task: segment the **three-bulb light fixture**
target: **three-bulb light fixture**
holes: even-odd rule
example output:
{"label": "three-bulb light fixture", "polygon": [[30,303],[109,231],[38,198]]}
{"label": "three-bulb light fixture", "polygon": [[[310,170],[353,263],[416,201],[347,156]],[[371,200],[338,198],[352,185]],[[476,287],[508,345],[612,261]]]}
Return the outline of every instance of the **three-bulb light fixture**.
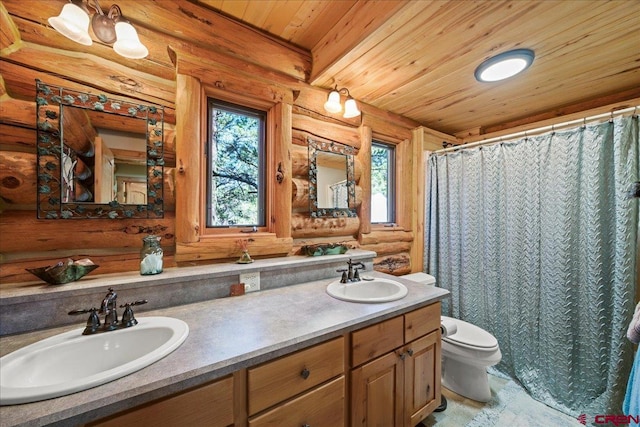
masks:
{"label": "three-bulb light fixture", "polygon": [[341,94],[345,94],[347,98],[345,102],[343,117],[346,118],[351,118],[359,116],[361,113],[354,98],[352,98],[347,88],[338,89],[337,84],[334,89],[329,93],[328,98],[324,105],[325,111],[336,114],[342,111],[342,106],[340,102],[340,98]]}
{"label": "three-bulb light fixture", "polygon": [[[62,10],[58,16],[49,18],[48,22],[53,28],[66,37],[78,43],[89,46],[93,43],[88,31],[90,23],[95,35],[99,40],[107,44],[113,44],[114,51],[124,57],[134,59],[140,59],[148,56],[148,50],[140,41],[136,30],[123,16],[119,6],[115,4],[110,7],[106,15],[103,11],[96,0],[70,0],[69,4],[64,5]],[[87,6],[92,8],[96,11],[92,18]]]}

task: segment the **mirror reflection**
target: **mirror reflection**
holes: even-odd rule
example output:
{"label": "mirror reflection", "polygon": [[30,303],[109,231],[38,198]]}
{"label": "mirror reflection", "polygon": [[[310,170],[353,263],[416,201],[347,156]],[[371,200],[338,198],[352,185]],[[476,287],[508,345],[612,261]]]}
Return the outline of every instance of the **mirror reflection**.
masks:
{"label": "mirror reflection", "polygon": [[107,203],[115,201],[121,204],[147,205],[146,122],[142,119],[115,116],[96,111],[67,106],[63,106],[63,128],[65,144],[68,148],[62,152],[63,180],[62,203],[84,202]]}
{"label": "mirror reflection", "polygon": [[309,183],[310,213],[312,217],[332,217],[345,216],[356,217],[355,207],[354,156],[354,150],[350,146],[330,141],[321,141],[308,138],[309,162]]}
{"label": "mirror reflection", "polygon": [[332,153],[319,151],[316,155],[317,177],[317,200],[319,208],[348,208],[347,177],[347,157],[342,154]]}
{"label": "mirror reflection", "polygon": [[38,218],[100,218],[163,217],[163,112],[162,107],[132,103],[45,84],[37,80],[38,136]]}

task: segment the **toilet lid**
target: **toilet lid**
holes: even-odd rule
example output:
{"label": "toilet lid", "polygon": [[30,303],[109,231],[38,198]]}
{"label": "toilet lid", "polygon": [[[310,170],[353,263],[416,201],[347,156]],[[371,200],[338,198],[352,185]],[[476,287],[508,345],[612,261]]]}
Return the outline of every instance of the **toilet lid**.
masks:
{"label": "toilet lid", "polygon": [[461,320],[452,318],[448,318],[457,324],[457,333],[441,338],[445,341],[481,348],[492,348],[498,346],[497,340],[493,335],[481,328]]}

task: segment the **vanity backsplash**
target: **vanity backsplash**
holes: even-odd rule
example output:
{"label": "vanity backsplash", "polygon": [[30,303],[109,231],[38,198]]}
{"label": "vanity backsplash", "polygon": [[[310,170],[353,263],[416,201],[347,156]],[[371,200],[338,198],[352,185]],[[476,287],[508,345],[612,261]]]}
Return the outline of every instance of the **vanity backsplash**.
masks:
{"label": "vanity backsplash", "polygon": [[230,296],[230,286],[240,282],[240,274],[259,273],[260,290],[266,290],[318,280],[340,279],[340,274],[335,270],[344,269],[349,259],[364,263],[366,271],[372,271],[375,252],[355,249],[344,254],[315,257],[294,256],[257,260],[251,264],[227,263],[165,269],[161,275],[141,276],[138,272],[87,276],[80,281],[58,286],[31,284],[5,290],[0,295],[0,336],[15,334],[73,324],[82,325],[84,319],[66,314],[71,310],[98,307],[109,287],[114,288],[123,301],[148,300],[148,304],[136,309],[136,315],[142,315],[146,311],[226,297]]}

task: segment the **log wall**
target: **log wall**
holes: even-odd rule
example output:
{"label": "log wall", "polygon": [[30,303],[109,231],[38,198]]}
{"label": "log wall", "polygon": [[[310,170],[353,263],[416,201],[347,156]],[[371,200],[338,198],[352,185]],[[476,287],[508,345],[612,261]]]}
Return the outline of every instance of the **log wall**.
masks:
{"label": "log wall", "polygon": [[[50,265],[70,257],[75,259],[88,257],[101,266],[93,275],[137,270],[142,237],[151,233],[161,235],[166,267],[175,266],[177,216],[189,216],[175,191],[175,181],[185,163],[176,165],[176,125],[175,102],[189,102],[194,84],[177,80],[170,45],[201,59],[200,66],[189,70],[191,75],[206,74],[212,65],[251,74],[265,82],[264,89],[291,107],[290,146],[278,148],[288,152],[291,164],[284,180],[291,189],[290,237],[294,239],[290,255],[300,253],[300,248],[307,244],[340,242],[376,251],[375,269],[395,274],[402,274],[422,269],[420,262],[410,262],[415,238],[420,236],[412,229],[412,220],[388,229],[371,228],[370,219],[370,139],[374,134],[402,144],[406,162],[416,149],[411,140],[412,130],[420,124],[361,103],[362,116],[350,120],[326,113],[323,108],[327,92],[310,86],[305,80],[309,74],[312,55],[266,38],[255,31],[239,26],[227,33],[235,38],[210,37],[206,43],[193,43],[188,38],[210,34],[206,23],[220,18],[212,11],[190,4],[191,14],[208,18],[176,24],[174,7],[167,8],[164,16],[155,18],[184,28],[184,39],[177,29],[171,34],[155,33],[141,25],[140,30],[150,42],[150,57],[143,60],[128,60],[116,55],[109,46],[97,43],[89,47],[78,45],[61,37],[46,24],[46,19],[58,13],[64,1],[43,2],[42,8],[27,7],[22,0],[8,0],[0,4],[0,20],[4,27],[0,41],[0,210],[0,289],[36,280],[24,268]],[[36,218],[36,131],[35,79],[78,90],[162,105],[165,109],[165,136],[164,219],[122,219],[44,220]],[[357,218],[311,218],[309,214],[307,137],[326,139],[350,145],[356,149],[355,169]],[[248,92],[257,86],[241,87],[243,80],[220,83],[235,86],[234,90]],[[294,100],[288,99],[281,88],[294,92]],[[407,194],[412,194],[411,182],[405,182]],[[246,58],[237,52],[251,53]],[[208,262],[229,261],[225,258]]]}

